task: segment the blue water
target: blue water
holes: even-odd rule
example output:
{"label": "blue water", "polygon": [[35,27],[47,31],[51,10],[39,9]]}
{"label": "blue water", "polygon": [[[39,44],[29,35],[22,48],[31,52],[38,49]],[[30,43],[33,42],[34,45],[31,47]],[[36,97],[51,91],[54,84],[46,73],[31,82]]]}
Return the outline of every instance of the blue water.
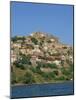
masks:
{"label": "blue water", "polygon": [[28,86],[24,85],[16,86],[11,86],[11,98],[15,98],[30,97],[34,97],[38,96],[36,97],[43,96],[52,96],[67,95],[73,95],[74,93],[74,86],[73,81],[68,81],[70,82],[60,83],[56,83],[44,84],[40,84],[26,85]]}

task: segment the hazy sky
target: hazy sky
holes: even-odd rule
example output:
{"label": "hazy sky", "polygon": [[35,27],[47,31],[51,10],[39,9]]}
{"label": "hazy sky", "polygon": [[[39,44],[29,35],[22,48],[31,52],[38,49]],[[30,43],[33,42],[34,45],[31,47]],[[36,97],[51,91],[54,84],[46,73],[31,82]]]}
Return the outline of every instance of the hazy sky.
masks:
{"label": "hazy sky", "polygon": [[13,2],[11,2],[11,32],[12,36],[19,35],[28,35],[32,32],[38,32],[36,31],[44,32],[55,35],[55,36],[59,37],[62,42],[68,44],[72,44],[73,38],[73,6],[71,5],[61,5],[47,4],[43,4],[29,3]]}

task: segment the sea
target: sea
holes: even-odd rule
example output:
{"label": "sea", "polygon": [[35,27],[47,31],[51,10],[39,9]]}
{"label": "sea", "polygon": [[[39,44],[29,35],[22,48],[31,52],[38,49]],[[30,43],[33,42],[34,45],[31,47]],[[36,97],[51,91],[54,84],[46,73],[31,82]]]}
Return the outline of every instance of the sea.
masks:
{"label": "sea", "polygon": [[59,96],[70,95],[74,95],[74,82],[72,81],[69,81],[60,83],[55,83],[41,84],[37,84],[23,85],[15,85],[11,86],[11,90],[10,93],[11,91],[10,95],[11,93],[10,98],[14,99],[17,98],[25,98],[38,97],[42,97],[55,96]]}

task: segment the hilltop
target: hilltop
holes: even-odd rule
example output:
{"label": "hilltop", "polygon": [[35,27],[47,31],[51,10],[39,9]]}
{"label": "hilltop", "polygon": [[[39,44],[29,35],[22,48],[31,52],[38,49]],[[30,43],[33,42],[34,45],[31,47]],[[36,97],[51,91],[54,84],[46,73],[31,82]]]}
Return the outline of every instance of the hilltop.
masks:
{"label": "hilltop", "polygon": [[60,81],[73,80],[73,48],[70,46],[63,43],[63,44],[58,40],[60,39],[56,37],[51,34],[52,35],[46,34],[48,33],[39,32],[35,32],[27,36],[18,36],[12,37],[11,42],[11,68],[12,74],[11,74],[12,79],[11,80],[12,84],[23,84],[40,83],[46,83]]}

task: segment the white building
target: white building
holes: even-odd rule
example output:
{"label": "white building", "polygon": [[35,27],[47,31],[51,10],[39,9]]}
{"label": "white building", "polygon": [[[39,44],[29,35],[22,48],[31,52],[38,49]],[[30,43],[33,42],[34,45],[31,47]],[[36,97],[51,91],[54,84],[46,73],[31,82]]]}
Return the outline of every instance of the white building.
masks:
{"label": "white building", "polygon": [[14,43],[13,46],[15,48],[21,48],[21,43]]}
{"label": "white building", "polygon": [[56,60],[52,62],[59,66],[61,63],[61,61],[60,60]]}
{"label": "white building", "polygon": [[73,62],[73,56],[70,55],[69,58],[70,61]]}
{"label": "white building", "polygon": [[61,57],[61,60],[65,60],[65,56],[63,54]]}
{"label": "white building", "polygon": [[16,53],[15,55],[12,49],[11,51],[11,63],[12,63],[17,60],[17,58]]}

